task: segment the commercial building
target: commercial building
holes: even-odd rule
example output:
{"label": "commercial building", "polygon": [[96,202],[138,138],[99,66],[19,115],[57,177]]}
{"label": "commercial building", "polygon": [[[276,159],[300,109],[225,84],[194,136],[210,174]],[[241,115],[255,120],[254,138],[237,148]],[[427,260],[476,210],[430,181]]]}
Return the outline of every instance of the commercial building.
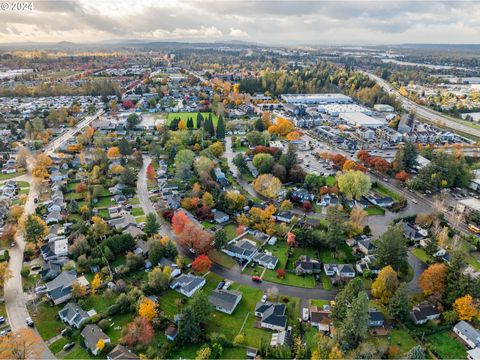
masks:
{"label": "commercial building", "polygon": [[322,105],[318,106],[318,111],[326,113],[332,116],[338,116],[342,113],[361,113],[369,115],[373,113],[372,110],[360,105],[354,104],[335,103],[331,104]]}
{"label": "commercial building", "polygon": [[376,128],[383,126],[384,122],[382,120],[374,118],[363,113],[357,112],[349,112],[345,113],[340,113],[339,116],[341,119],[346,121],[350,124],[357,127]]}
{"label": "commercial building", "polygon": [[285,94],[281,95],[281,99],[287,103],[292,104],[323,104],[342,103],[344,104],[353,102],[349,96],[337,93],[327,93],[325,94]]}

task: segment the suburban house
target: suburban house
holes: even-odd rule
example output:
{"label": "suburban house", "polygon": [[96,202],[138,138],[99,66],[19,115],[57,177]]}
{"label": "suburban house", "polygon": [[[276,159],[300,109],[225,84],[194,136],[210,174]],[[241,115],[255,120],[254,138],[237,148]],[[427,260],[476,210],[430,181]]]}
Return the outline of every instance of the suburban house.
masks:
{"label": "suburban house", "polygon": [[290,332],[284,330],[276,333],[273,333],[271,339],[270,346],[274,347],[286,345],[291,347],[292,342],[292,338]]}
{"label": "suburban house", "polygon": [[375,252],[376,248],[372,240],[368,239],[362,239],[357,242],[358,250],[365,255],[369,255]]}
{"label": "suburban house", "polygon": [[266,302],[257,302],[255,310],[255,316],[261,318],[261,322],[260,325],[261,327],[279,331],[285,330],[287,323],[286,306],[285,304]]}
{"label": "suburban house", "polygon": [[199,289],[203,287],[206,283],[205,278],[197,276],[190,274],[181,274],[180,276],[172,280],[170,284],[170,288],[175,290],[188,297],[190,297]]}
{"label": "suburban house", "polygon": [[424,305],[420,305],[414,306],[411,312],[411,316],[415,324],[418,325],[424,324],[428,322],[428,321],[435,320],[439,318],[441,314],[440,313],[437,309],[435,305],[430,304],[426,304]]}
{"label": "suburban house", "polygon": [[299,257],[299,258],[295,263],[294,267],[297,274],[317,274],[321,272],[321,264],[320,262],[305,255],[303,255]]}
{"label": "suburban house", "polygon": [[216,223],[221,224],[228,222],[230,218],[229,219],[229,215],[219,210],[214,209],[212,210],[213,216],[215,218],[213,218]]}
{"label": "suburban house", "polygon": [[365,198],[367,200],[372,204],[378,206],[382,208],[387,208],[393,205],[396,202],[390,197],[381,197],[374,194],[369,194],[371,195],[366,195]]}
{"label": "suburban house", "polygon": [[274,216],[274,218],[278,221],[287,223],[291,223],[292,219],[293,221],[294,214],[289,211],[283,211]]}
{"label": "suburban house", "polygon": [[171,260],[166,258],[162,258],[158,263],[158,264],[163,271],[163,268],[167,266],[170,267],[171,271],[170,275],[172,278],[176,277],[181,274],[181,270],[176,263]]}
{"label": "suburban house", "polygon": [[238,291],[232,290],[218,289],[214,289],[208,298],[210,302],[216,310],[223,312],[227,314],[232,314],[238,304],[242,298],[242,293]]}
{"label": "suburban house", "polygon": [[89,312],[84,310],[77,304],[73,302],[69,302],[63,309],[58,312],[60,319],[65,322],[69,324],[69,325],[78,329],[82,323],[88,319],[93,315],[97,313],[93,309]]}
{"label": "suburban house", "polygon": [[55,305],[62,303],[68,300],[72,297],[72,287],[73,283],[77,280],[76,272],[72,270],[70,271],[64,271],[51,281],[46,283],[47,289],[47,294],[49,298],[53,301]]}
{"label": "suburban house", "polygon": [[336,271],[335,271],[338,277],[343,278],[354,278],[356,275],[354,268],[351,264],[338,264],[336,267]]}
{"label": "suburban house", "polygon": [[46,282],[50,281],[57,277],[62,271],[64,261],[56,260],[49,260],[51,261],[46,261],[42,268],[42,269],[39,273],[43,280]]}
{"label": "suburban house", "polygon": [[82,330],[81,335],[84,340],[85,345],[90,351],[93,355],[97,355],[101,350],[97,346],[100,339],[102,339],[106,345],[107,344],[110,343],[110,339],[97,325],[93,324],[89,324]]}
{"label": "suburban house", "polygon": [[214,174],[217,182],[224,188],[228,187],[230,184],[225,175],[221,170],[220,168],[214,168]]}
{"label": "suburban house", "polygon": [[174,341],[178,334],[178,328],[174,325],[169,325],[165,331],[165,334],[168,340],[170,341]]}
{"label": "suburban house", "polygon": [[355,265],[355,269],[356,269],[358,273],[363,274],[364,272],[365,271],[370,270],[368,263],[361,261],[363,262],[360,262]]}
{"label": "suburban house", "polygon": [[382,327],[384,324],[385,318],[383,314],[383,313],[376,309],[370,309],[368,310],[369,318],[369,324],[368,322],[369,327]]}
{"label": "suburban house", "polygon": [[335,264],[324,264],[323,267],[324,271],[327,276],[334,276],[336,272],[337,265]]}
{"label": "suburban house", "polygon": [[109,360],[136,360],[140,358],[134,353],[124,346],[119,344],[119,345],[115,346],[107,355],[106,359]]}
{"label": "suburban house", "polygon": [[453,330],[471,349],[478,347],[480,348],[480,331],[465,321],[460,321],[454,326]]}
{"label": "suburban house", "polygon": [[67,256],[68,254],[68,241],[65,237],[61,237],[59,240],[51,241],[41,246],[41,250],[42,256],[46,261],[54,259],[58,257]]}
{"label": "suburban house", "polygon": [[277,266],[278,262],[278,258],[274,256],[264,253],[256,253],[253,258],[253,261],[259,264],[260,265],[272,270]]}
{"label": "suburban house", "polygon": [[251,260],[257,251],[257,247],[255,242],[251,240],[245,239],[240,239],[242,240],[234,241],[230,242],[222,251],[228,255],[235,258],[242,260],[247,260],[247,261]]}
{"label": "suburban house", "polygon": [[404,223],[404,234],[406,238],[411,240],[414,241],[419,241],[426,237],[412,225],[408,223]]}
{"label": "suburban house", "polygon": [[321,310],[316,306],[311,306],[309,310],[310,312],[310,322],[311,326],[315,327],[320,331],[324,332],[325,333],[329,333],[330,331],[330,327],[331,321],[330,317],[331,311]]}

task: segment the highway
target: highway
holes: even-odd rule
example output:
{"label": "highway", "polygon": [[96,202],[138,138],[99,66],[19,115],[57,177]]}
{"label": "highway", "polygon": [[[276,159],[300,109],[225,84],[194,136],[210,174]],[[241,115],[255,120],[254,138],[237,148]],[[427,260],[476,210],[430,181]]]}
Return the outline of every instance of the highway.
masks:
{"label": "highway", "polygon": [[449,128],[450,129],[475,136],[480,138],[480,130],[463,124],[458,122],[453,118],[447,115],[435,111],[427,107],[420,105],[409,99],[403,96],[387,82],[383,79],[369,72],[361,71],[379,84],[385,90],[389,93],[395,95],[398,100],[400,100],[404,108],[408,111],[414,112],[420,120],[424,119],[432,123]]}

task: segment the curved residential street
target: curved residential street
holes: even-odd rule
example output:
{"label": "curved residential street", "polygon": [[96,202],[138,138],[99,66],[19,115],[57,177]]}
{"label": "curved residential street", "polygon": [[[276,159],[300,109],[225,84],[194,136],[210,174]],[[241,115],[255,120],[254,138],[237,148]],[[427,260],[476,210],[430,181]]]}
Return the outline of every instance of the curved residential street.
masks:
{"label": "curved residential street", "polygon": [[[27,310],[23,290],[21,272],[23,264],[23,253],[25,246],[24,236],[17,232],[16,241],[17,245],[13,248],[9,249],[10,258],[9,262],[9,266],[12,276],[6,283],[4,287],[4,296],[8,320],[13,332],[21,329],[27,327],[25,320],[30,316]],[[31,175],[23,175],[12,180],[18,181],[27,181],[30,185],[29,193],[25,205],[25,216],[35,212],[35,205],[34,200],[38,195],[37,183],[33,181]],[[36,336],[39,338],[34,341],[41,346],[41,353],[39,357],[42,359],[55,359],[55,357],[41,338],[39,334],[35,331]]]}

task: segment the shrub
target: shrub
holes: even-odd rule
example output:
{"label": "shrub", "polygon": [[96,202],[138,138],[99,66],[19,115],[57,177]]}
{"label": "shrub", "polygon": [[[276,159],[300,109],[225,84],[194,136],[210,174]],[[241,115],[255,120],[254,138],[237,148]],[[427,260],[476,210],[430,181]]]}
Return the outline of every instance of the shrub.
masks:
{"label": "shrub", "polygon": [[110,323],[107,319],[103,319],[99,321],[97,325],[104,331],[105,331],[109,328],[110,324]]}

